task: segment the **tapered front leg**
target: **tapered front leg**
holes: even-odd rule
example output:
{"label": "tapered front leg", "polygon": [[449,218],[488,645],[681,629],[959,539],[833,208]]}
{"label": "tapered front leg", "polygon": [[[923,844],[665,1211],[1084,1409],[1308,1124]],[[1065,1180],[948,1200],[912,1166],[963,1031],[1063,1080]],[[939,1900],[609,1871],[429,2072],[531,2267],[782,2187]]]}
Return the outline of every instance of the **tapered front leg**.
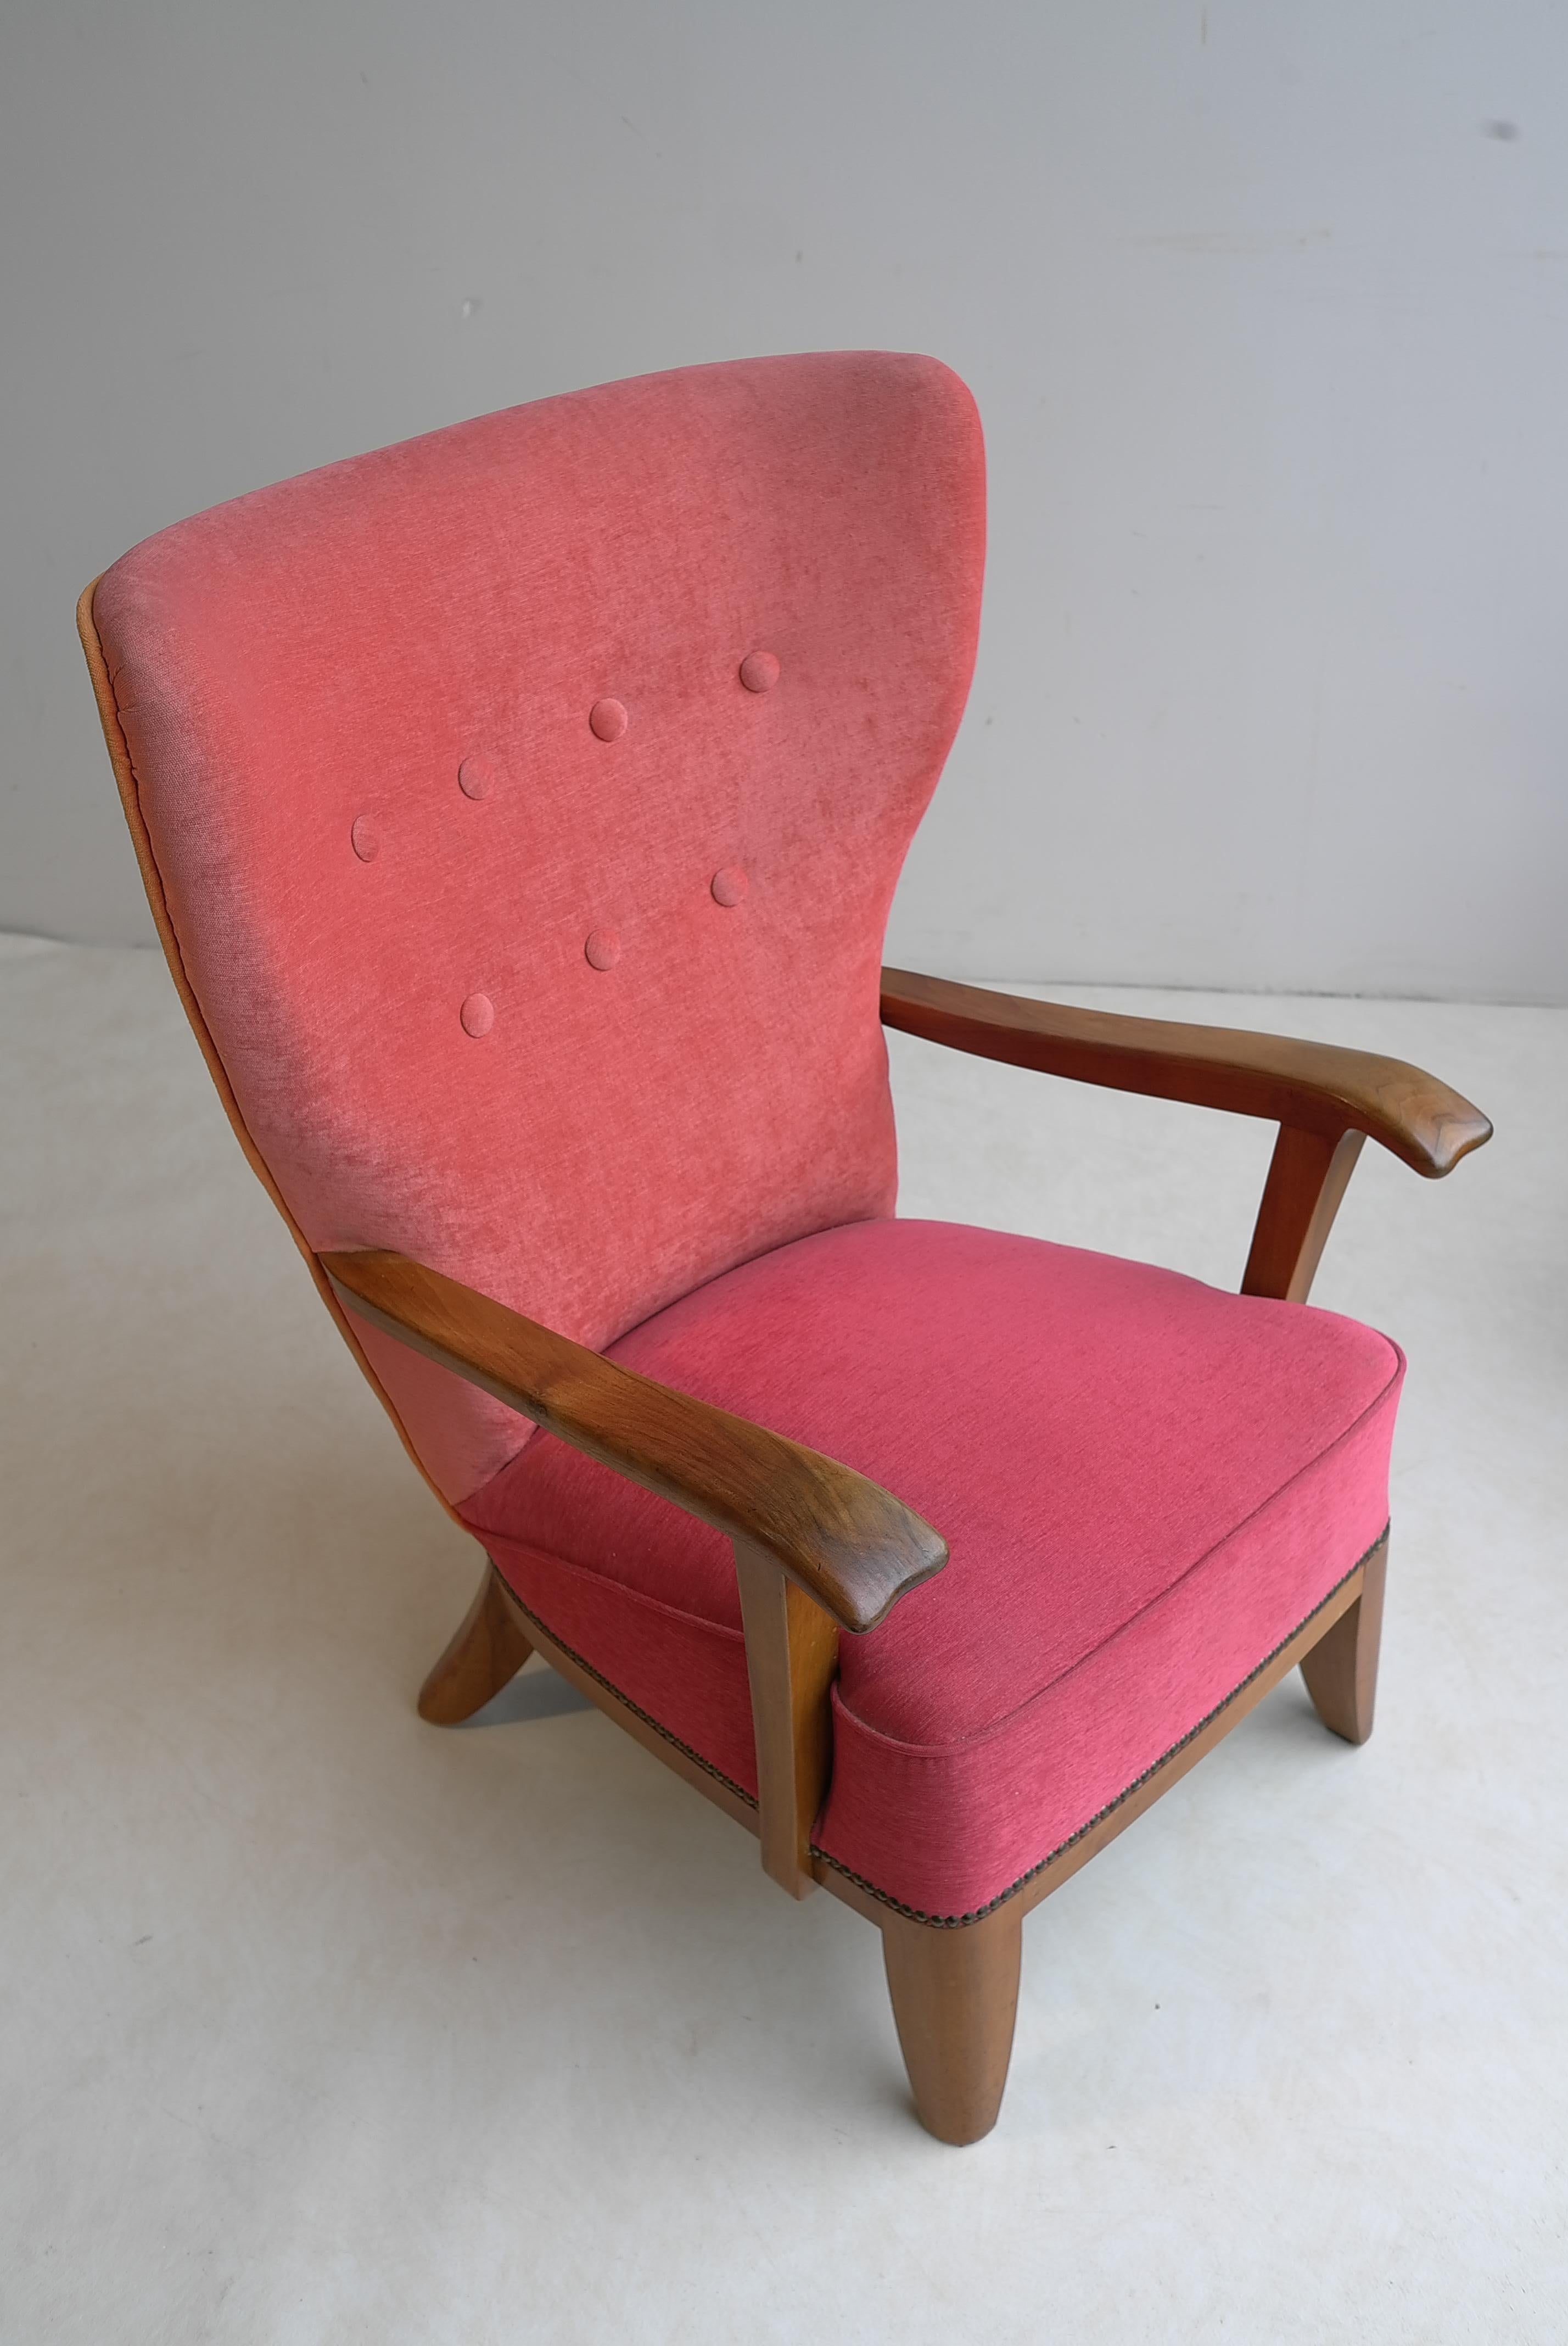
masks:
{"label": "tapered front leg", "polygon": [[424,1681],[418,1700],[419,1716],[432,1723],[454,1726],[472,1717],[516,1674],[533,1649],[509,1601],[500,1575],[487,1560],[480,1588],[465,1617]]}
{"label": "tapered front leg", "polygon": [[962,2147],[988,2134],[996,2122],[1009,2068],[1020,1983],[1023,1902],[1014,1898],[979,1923],[949,1930],[922,1924],[889,1911],[881,1924],[886,1968],[899,2038],[919,2115],[926,2129],[942,2141]]}
{"label": "tapered front leg", "polygon": [[1388,1551],[1387,1535],[1363,1566],[1362,1593],[1303,1659],[1300,1667],[1311,1699],[1324,1725],[1350,1743],[1359,1745],[1369,1739],[1373,1722]]}

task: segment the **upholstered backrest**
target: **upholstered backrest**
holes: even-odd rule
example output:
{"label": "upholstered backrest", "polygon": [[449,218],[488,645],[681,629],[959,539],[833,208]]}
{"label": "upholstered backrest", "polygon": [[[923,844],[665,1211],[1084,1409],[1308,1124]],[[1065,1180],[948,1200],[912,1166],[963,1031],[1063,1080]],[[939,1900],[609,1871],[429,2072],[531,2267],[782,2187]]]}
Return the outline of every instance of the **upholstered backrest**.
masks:
{"label": "upholstered backrest", "polygon": [[[921,357],[842,353],[704,367],[613,385],[503,413],[282,484],[182,523],[137,547],[101,579],[92,606],[175,947],[252,1142],[310,1247],[394,1247],[595,1346],[738,1260],[817,1229],[891,1210],[896,1164],[877,994],[881,934],[900,866],[958,723],[972,665],[983,562],[983,460],[972,402],[947,370]],[[454,1500],[484,1483],[527,1435],[521,1420],[371,1331],[363,1343],[432,1478]]]}

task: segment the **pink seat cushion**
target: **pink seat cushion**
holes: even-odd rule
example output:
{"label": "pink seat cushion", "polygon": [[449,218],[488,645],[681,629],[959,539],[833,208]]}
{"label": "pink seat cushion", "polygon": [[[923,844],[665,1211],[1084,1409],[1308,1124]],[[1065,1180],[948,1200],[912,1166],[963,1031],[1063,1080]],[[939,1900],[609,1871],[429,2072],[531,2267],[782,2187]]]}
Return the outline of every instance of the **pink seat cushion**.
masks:
{"label": "pink seat cushion", "polygon": [[[833,1779],[816,1842],[833,1862],[898,1905],[944,1920],[979,1912],[1044,1863],[1193,1730],[1296,1630],[1377,1541],[1387,1521],[1388,1463],[1403,1360],[1389,1340],[1336,1314],[1227,1294],[1156,1268],[983,1229],[881,1219],[801,1239],[726,1273],[646,1321],[609,1349],[612,1358],[846,1461],[910,1502],[947,1536],[952,1561],[867,1637],[841,1638]],[[754,1796],[756,1777],[734,1562],[725,1538],[551,1438],[537,1438],[461,1511],[542,1624],[708,1766]]]}

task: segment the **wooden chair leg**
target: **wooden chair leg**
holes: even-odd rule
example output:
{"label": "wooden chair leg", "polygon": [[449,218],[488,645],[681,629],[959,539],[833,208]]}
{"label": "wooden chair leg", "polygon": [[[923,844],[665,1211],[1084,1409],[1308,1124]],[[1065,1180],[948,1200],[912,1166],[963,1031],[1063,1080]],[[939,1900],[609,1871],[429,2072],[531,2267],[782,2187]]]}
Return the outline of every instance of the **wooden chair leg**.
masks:
{"label": "wooden chair leg", "polygon": [[994,2127],[1004,2088],[1012,2050],[1021,1967],[1023,1906],[1015,1898],[979,1923],[950,1930],[915,1923],[890,1910],[881,1923],[886,1968],[896,2025],[919,2116],[928,2131],[943,2142],[962,2146],[979,2140]]}
{"label": "wooden chair leg", "polygon": [[419,1716],[432,1723],[454,1726],[472,1717],[518,1672],[533,1649],[505,1595],[504,1585],[493,1564],[487,1561],[484,1579],[466,1616],[425,1680],[418,1698]]}
{"label": "wooden chair leg", "polygon": [[1362,1593],[1301,1661],[1302,1675],[1319,1718],[1330,1730],[1354,1745],[1365,1742],[1372,1730],[1389,1541],[1385,1538],[1365,1563]]}

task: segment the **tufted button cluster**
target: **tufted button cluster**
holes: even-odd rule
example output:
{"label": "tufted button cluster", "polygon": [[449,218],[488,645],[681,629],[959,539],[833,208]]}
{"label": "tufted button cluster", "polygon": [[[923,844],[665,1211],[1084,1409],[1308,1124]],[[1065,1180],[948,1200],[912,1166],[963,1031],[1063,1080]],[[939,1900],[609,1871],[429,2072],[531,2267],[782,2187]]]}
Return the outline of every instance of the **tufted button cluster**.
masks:
{"label": "tufted button cluster", "polygon": [[[500,777],[490,760],[471,752],[461,759],[455,774],[460,792],[470,801],[483,801],[494,794]],[[618,699],[604,697],[593,701],[588,713],[589,729],[600,742],[610,743],[623,738],[630,722],[626,706]],[[779,680],[781,667],[776,654],[754,649],[739,663],[738,679],[748,693],[767,693]],[[594,928],[585,939],[584,958],[594,971],[606,974],[616,966],[622,953],[621,933],[613,927]],[[742,867],[728,864],[713,872],[709,884],[710,898],[718,907],[730,911],[741,905],[748,892],[748,876]],[[488,995],[476,992],[464,997],[459,1007],[459,1021],[465,1034],[475,1040],[490,1034],[495,1023],[495,1007]],[[381,837],[373,818],[363,813],[353,820],[350,834],[353,853],[363,863],[370,864],[380,853]]]}

